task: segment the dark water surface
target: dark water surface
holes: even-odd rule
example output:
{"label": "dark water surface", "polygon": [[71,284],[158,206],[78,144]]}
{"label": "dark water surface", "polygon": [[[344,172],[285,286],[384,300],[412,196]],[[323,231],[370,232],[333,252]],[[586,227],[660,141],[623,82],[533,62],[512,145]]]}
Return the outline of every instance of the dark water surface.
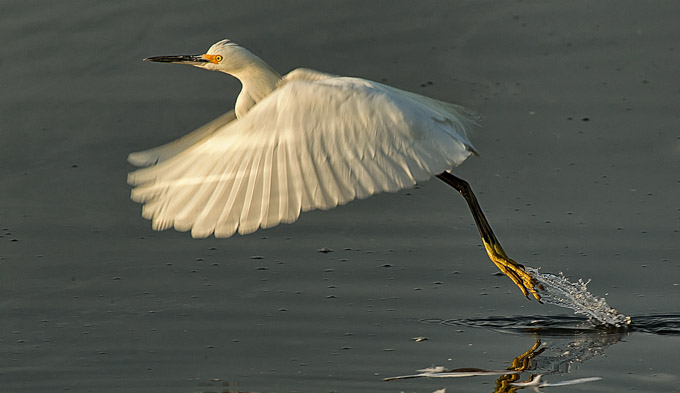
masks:
{"label": "dark water surface", "polygon": [[[486,392],[503,389],[498,376],[382,381],[387,377],[410,374],[425,367],[501,369],[526,361],[520,381],[540,372],[549,382],[590,377],[602,380],[552,389],[559,391],[620,392],[677,392],[680,381],[678,364],[680,295],[680,53],[679,2],[600,1],[312,2],[145,1],[89,2],[0,1],[0,32],[3,43],[0,78],[0,386],[1,392],[432,392],[436,390]],[[181,232],[153,232],[129,197],[127,153],[166,143],[231,109],[240,85],[228,76],[180,66],[143,63],[140,59],[151,55],[199,53],[226,36],[244,45],[282,73],[300,66],[371,79],[479,110],[482,125],[473,140],[482,157],[469,159],[456,173],[471,182],[500,240],[512,258],[547,272],[564,272],[566,277],[592,279],[588,289],[634,320],[632,329],[621,331],[597,330],[559,309],[525,300],[509,279],[495,275],[462,197],[436,180],[396,194],[379,195],[325,212],[306,212],[297,223],[232,238],[196,240]]]}

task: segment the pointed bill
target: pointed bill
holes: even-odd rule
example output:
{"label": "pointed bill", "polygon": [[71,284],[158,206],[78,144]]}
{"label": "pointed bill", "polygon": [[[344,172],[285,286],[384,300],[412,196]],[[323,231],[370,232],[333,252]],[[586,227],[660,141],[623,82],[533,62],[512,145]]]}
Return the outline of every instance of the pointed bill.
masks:
{"label": "pointed bill", "polygon": [[159,62],[171,63],[186,64],[194,65],[203,64],[211,61],[203,55],[174,55],[172,56],[159,56],[151,57],[143,59],[144,61]]}

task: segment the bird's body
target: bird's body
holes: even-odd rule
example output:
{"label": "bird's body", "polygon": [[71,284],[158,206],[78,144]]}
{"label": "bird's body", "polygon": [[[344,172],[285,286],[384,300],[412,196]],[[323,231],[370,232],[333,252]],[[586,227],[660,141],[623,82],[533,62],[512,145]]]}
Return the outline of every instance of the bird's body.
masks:
{"label": "bird's body", "polygon": [[[157,164],[130,174],[129,182],[137,187],[132,192],[133,200],[145,203],[143,216],[152,220],[155,229],[191,230],[193,237],[229,237],[237,231],[242,234],[296,220],[301,211],[330,208],[383,191],[395,191],[408,187],[458,165],[475,150],[466,135],[471,120],[460,107],[363,79],[342,77],[299,68],[282,78],[248,51],[243,57],[251,63],[230,71],[242,81],[243,89],[236,102],[235,117],[226,115],[208,124],[208,131],[163,148],[132,154],[129,160],[137,165]],[[214,45],[208,53],[226,49],[242,54],[246,50],[229,42]],[[226,61],[230,55],[226,53],[221,57]]]}
{"label": "bird's body", "polygon": [[460,191],[468,200],[492,260],[519,285],[525,294],[534,281],[515,271],[522,268],[505,255],[487,223],[488,230],[479,225],[481,209],[472,207],[476,203],[468,184],[447,172],[476,152],[467,137],[474,118],[462,107],[360,78],[341,77],[307,69],[297,69],[282,77],[255,55],[228,40],[215,43],[205,55],[153,57],[150,61],[192,64],[205,69],[225,72],[239,79],[244,86],[237,99],[234,112],[229,112],[175,142],[154,149],[131,154],[128,161],[139,166],[152,166],[129,173],[128,182],[134,186],[131,199],[144,204],[142,216],[151,220],[156,231],[171,228],[191,232],[193,237],[228,237],[237,232],[245,234],[296,220],[301,212],[316,209],[327,209],[381,192],[401,190],[436,175]]}

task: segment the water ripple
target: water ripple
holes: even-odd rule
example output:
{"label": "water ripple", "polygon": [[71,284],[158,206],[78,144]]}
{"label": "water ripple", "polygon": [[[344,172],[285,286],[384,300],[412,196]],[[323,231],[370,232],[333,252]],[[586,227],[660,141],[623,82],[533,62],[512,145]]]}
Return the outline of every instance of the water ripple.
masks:
{"label": "water ripple", "polygon": [[576,316],[533,316],[495,317],[456,319],[439,319],[435,318],[421,319],[420,322],[434,324],[441,324],[451,326],[457,326],[483,328],[498,331],[514,333],[532,333],[544,336],[564,336],[584,334],[597,334],[620,333],[639,332],[663,335],[680,335],[680,314],[660,314],[658,315],[643,315],[633,316],[629,325],[618,327],[598,324],[594,324],[592,320]]}

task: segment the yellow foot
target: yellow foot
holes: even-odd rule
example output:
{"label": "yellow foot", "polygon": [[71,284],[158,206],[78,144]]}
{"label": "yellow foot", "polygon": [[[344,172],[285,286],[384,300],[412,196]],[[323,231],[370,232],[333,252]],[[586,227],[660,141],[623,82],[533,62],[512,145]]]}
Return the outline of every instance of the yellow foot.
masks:
{"label": "yellow foot", "polygon": [[530,274],[526,272],[523,266],[508,257],[498,242],[495,247],[485,242],[484,243],[487,253],[494,264],[517,285],[526,297],[529,298],[529,293],[540,303],[542,303],[540,294],[538,292],[539,289],[543,289]]}

